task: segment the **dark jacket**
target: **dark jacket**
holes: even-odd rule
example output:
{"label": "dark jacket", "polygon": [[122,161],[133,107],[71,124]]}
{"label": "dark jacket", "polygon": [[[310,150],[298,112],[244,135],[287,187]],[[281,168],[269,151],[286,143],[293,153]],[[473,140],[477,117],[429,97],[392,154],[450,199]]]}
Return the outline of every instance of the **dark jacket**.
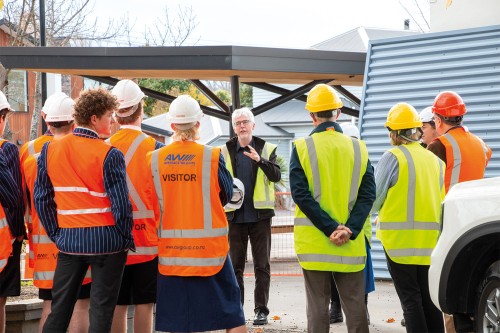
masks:
{"label": "dark jacket", "polygon": [[[255,180],[258,169],[260,167],[268,179],[272,182],[277,182],[281,180],[281,173],[280,168],[276,162],[276,148],[270,154],[269,160],[262,157],[262,151],[266,140],[253,136],[254,143],[256,152],[261,156],[260,162],[258,163],[254,161],[252,163],[252,167],[251,171]],[[238,139],[236,136],[226,142],[226,144],[231,161],[233,175],[237,178],[238,174],[236,168],[236,162],[235,157]],[[257,209],[258,218],[259,222],[260,220],[272,218],[275,214],[273,209]],[[235,211],[231,212],[227,212],[226,215],[229,222],[231,222],[234,217]],[[255,184],[252,185],[255,189]]]}

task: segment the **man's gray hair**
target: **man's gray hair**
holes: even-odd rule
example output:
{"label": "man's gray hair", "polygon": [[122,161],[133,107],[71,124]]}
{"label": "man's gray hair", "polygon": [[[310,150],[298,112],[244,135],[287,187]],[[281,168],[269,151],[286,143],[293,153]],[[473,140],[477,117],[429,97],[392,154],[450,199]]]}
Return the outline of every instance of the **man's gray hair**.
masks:
{"label": "man's gray hair", "polygon": [[248,119],[253,123],[255,123],[254,115],[250,109],[246,107],[242,107],[244,108],[236,109],[232,114],[232,122],[234,126],[235,120],[235,119],[241,116],[247,116]]}

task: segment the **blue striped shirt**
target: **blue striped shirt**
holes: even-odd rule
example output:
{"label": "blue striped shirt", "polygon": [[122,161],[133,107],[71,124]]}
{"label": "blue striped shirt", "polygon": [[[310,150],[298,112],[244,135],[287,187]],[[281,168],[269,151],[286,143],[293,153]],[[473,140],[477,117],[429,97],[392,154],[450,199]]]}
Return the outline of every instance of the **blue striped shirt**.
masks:
{"label": "blue striped shirt", "polygon": [[[66,253],[91,254],[114,253],[128,248],[135,249],[132,234],[132,206],[129,200],[128,190],[126,182],[125,160],[122,152],[115,148],[111,147],[104,161],[104,184],[105,190],[111,202],[111,208],[115,221],[116,226],[105,226],[81,228],[58,228],[56,205],[54,201],[54,189],[47,172],[47,150],[50,142],[44,145],[38,160],[38,171],[34,191],[35,206],[41,221],[49,236],[56,244],[59,250]],[[78,127],[74,130],[74,135],[100,140],[96,133],[90,130]],[[83,147],[74,147],[79,150]]]}
{"label": "blue striped shirt", "polygon": [[1,157],[0,166],[2,170],[0,190],[0,202],[4,208],[11,233],[13,237],[26,236],[26,230],[24,224],[24,202],[22,194],[22,179],[20,166],[19,151],[16,145],[9,142],[5,142],[0,150],[1,152]]}

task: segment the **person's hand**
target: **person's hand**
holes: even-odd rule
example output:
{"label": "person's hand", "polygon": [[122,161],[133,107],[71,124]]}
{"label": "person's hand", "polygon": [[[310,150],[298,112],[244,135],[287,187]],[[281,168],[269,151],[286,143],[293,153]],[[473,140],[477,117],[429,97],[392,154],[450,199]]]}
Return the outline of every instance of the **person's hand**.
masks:
{"label": "person's hand", "polygon": [[330,235],[330,241],[334,243],[335,245],[340,246],[348,242],[352,233],[352,232],[349,228],[344,225],[339,225],[335,231]]}
{"label": "person's hand", "polygon": [[245,151],[242,153],[258,163],[259,161],[260,163],[260,156],[252,146],[249,145],[244,148],[248,148],[250,150],[249,152]]}

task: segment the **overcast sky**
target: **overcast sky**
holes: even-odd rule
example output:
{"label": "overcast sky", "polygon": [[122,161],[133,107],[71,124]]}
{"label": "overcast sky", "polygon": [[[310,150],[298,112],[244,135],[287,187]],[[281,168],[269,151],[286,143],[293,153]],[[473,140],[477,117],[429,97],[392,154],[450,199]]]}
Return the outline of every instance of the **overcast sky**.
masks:
{"label": "overcast sky", "polygon": [[[135,23],[135,30],[142,31],[144,25],[149,24],[163,13],[163,9],[166,5],[171,10],[177,10],[178,6],[191,7],[198,25],[185,45],[235,45],[298,48],[307,48],[313,45],[360,26],[377,28],[402,29],[405,19],[413,17],[422,25],[419,10],[415,5],[415,1],[422,3],[424,12],[428,9],[427,1],[413,0],[297,0],[188,0],[177,1],[169,0],[119,0],[109,1],[95,0],[95,13],[103,20],[107,17],[122,18],[128,14],[129,20]],[[141,45],[142,34],[138,32],[132,35],[136,45]],[[413,21],[409,27],[413,30],[420,30]],[[407,7],[407,12],[401,4]]]}

